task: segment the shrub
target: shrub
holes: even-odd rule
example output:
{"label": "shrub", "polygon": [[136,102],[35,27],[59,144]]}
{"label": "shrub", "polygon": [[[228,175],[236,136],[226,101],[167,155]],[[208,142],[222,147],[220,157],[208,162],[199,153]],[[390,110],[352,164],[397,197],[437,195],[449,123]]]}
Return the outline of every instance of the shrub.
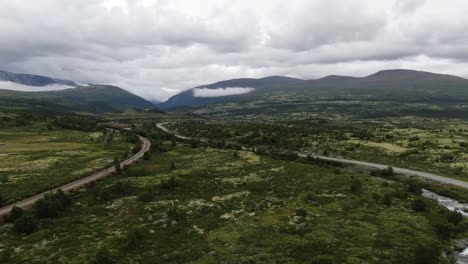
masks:
{"label": "shrub", "polygon": [[93,259],[93,264],[111,264],[116,263],[113,259],[111,255],[108,250],[103,249],[99,249],[95,256],[94,261]]}
{"label": "shrub", "polygon": [[37,216],[40,218],[58,217],[60,212],[71,205],[71,199],[65,195],[63,191],[59,189],[56,193],[50,193],[45,195],[44,198],[38,200],[34,207]]}
{"label": "shrub", "polygon": [[150,188],[146,189],[137,196],[137,200],[143,202],[147,202],[151,201],[154,197],[155,195],[155,191],[152,189],[148,189]]}
{"label": "shrub", "polygon": [[451,211],[449,214],[448,219],[449,222],[455,225],[459,225],[458,224],[463,221],[463,215],[459,212],[455,211]]}
{"label": "shrub", "polygon": [[127,195],[132,194],[134,190],[133,186],[130,181],[117,181],[119,182],[115,182],[110,188],[110,192],[114,194],[121,195]]}
{"label": "shrub", "polygon": [[149,160],[150,158],[150,154],[147,150],[147,152],[145,152],[143,156],[143,160]]}
{"label": "shrub", "polygon": [[455,158],[454,155],[446,153],[442,154],[439,158],[439,160],[442,162],[446,162],[448,163],[454,161]]}
{"label": "shrub", "polygon": [[306,217],[308,213],[304,208],[300,208],[298,209],[297,209],[295,213],[297,215],[295,216]]}
{"label": "shrub", "polygon": [[115,169],[117,174],[121,174],[122,170],[122,168],[121,168],[119,159],[116,157],[114,157],[114,161],[113,161]]}
{"label": "shrub", "polygon": [[362,183],[359,179],[355,178],[351,181],[350,189],[351,193],[356,193],[360,191],[361,191],[362,187]]}
{"label": "shrub", "polygon": [[312,261],[312,264],[332,264],[337,263],[334,257],[326,255],[316,256]]}
{"label": "shrub", "polygon": [[0,207],[3,206],[4,200],[3,201],[3,197],[0,193]]}
{"label": "shrub", "polygon": [[173,176],[170,177],[170,178],[166,180],[162,180],[160,184],[161,187],[165,189],[173,189],[179,186],[180,184],[178,180]]}
{"label": "shrub", "polygon": [[8,175],[3,175],[1,178],[1,182],[5,184],[6,183],[10,180],[9,179]]}
{"label": "shrub", "polygon": [[410,181],[409,183],[408,181],[408,191],[419,195],[423,192],[422,191],[421,186],[419,185],[420,184],[414,181]]}
{"label": "shrub", "polygon": [[21,208],[14,206],[11,210],[9,215],[8,217],[8,221],[13,222],[22,216],[24,212]]}
{"label": "shrub", "polygon": [[440,250],[438,246],[435,243],[425,242],[425,244],[420,244],[416,246],[414,254],[414,263],[419,264],[426,264],[439,263]]}
{"label": "shrub", "polygon": [[177,169],[176,168],[175,162],[171,162],[170,167],[171,170]]}
{"label": "shrub", "polygon": [[0,263],[9,263],[11,261],[12,251],[10,248],[6,248],[4,249],[2,250],[4,251],[0,251]]}
{"label": "shrub", "polygon": [[29,234],[37,230],[37,222],[35,218],[30,214],[24,214],[14,222],[14,228],[18,233],[23,234]]}
{"label": "shrub", "polygon": [[391,206],[392,204],[392,195],[389,193],[387,193],[383,196],[382,203],[387,206]]}
{"label": "shrub", "polygon": [[168,218],[175,221],[179,221],[181,218],[181,217],[176,207],[172,207],[168,209],[166,213]]}
{"label": "shrub", "polygon": [[129,167],[126,171],[127,176],[131,177],[138,176],[143,176],[147,174],[146,168],[142,166],[137,166],[139,167]]}
{"label": "shrub", "polygon": [[141,230],[133,228],[132,228],[127,231],[126,245],[127,249],[132,250],[137,249],[139,245],[139,244],[143,237],[143,233]]}
{"label": "shrub", "polygon": [[422,198],[418,198],[413,201],[411,206],[413,210],[420,212],[424,212],[428,210],[428,206],[426,202]]}

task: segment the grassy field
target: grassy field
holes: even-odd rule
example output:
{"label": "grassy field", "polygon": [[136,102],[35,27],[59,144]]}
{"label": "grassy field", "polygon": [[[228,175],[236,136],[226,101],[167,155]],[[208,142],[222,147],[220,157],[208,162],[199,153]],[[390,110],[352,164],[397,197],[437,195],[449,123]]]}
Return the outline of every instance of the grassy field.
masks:
{"label": "grassy field", "polygon": [[18,200],[66,183],[105,168],[106,165],[110,164],[115,156],[120,157],[126,152],[130,152],[130,144],[124,142],[118,133],[111,134],[107,144],[103,144],[106,136],[104,132],[87,132],[62,129],[49,126],[49,131],[44,123],[37,122],[24,126],[0,128],[0,193],[3,197],[5,205]]}
{"label": "grassy field", "polygon": [[16,234],[11,223],[0,227],[0,249],[11,254],[9,263],[84,263],[110,261],[121,263],[446,263],[446,259],[439,258],[442,251],[448,249],[450,234],[463,234],[466,225],[462,223],[455,226],[447,222],[448,211],[432,201],[422,199],[427,209],[415,211],[414,204],[420,195],[408,191],[408,185],[350,171],[271,159],[243,151],[192,148],[184,145],[173,146],[167,142],[168,153],[153,152],[150,159],[133,166],[123,175],[108,178],[72,195],[73,205],[61,217],[41,220],[37,232],[25,236]]}

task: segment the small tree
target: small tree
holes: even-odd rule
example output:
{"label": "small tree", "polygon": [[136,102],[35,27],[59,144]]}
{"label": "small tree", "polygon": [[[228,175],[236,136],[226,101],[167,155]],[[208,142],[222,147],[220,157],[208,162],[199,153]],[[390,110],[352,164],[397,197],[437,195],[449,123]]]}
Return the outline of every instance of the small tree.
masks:
{"label": "small tree", "polygon": [[150,159],[150,155],[149,152],[145,152],[143,156],[144,161],[145,160],[149,160]]}
{"label": "small tree", "polygon": [[388,193],[387,193],[383,196],[382,203],[387,206],[391,206],[392,204],[392,195]]}
{"label": "small tree", "polygon": [[29,234],[37,230],[37,223],[35,218],[30,214],[24,214],[14,222],[14,228],[18,233],[23,234]]}
{"label": "small tree", "polygon": [[354,178],[351,183],[350,188],[351,193],[355,193],[359,192],[362,188],[362,183],[359,179],[355,178]]}
{"label": "small tree", "polygon": [[122,168],[121,168],[119,159],[116,157],[114,157],[114,161],[113,161],[115,169],[117,173],[117,174],[121,174],[122,170]]}
{"label": "small tree", "polygon": [[138,246],[143,237],[142,231],[138,229],[132,228],[127,231],[127,235],[126,242],[127,249],[132,250],[137,249]]}
{"label": "small tree", "polygon": [[175,162],[172,161],[170,165],[170,169],[172,170],[176,169],[176,167]]}

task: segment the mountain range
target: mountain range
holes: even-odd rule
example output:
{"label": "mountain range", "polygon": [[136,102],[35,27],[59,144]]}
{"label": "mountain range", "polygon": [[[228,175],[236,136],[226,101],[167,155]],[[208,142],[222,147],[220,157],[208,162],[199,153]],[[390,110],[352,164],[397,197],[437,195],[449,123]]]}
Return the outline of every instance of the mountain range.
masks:
{"label": "mountain range", "polygon": [[191,107],[234,102],[256,102],[272,104],[277,104],[295,102],[307,102],[319,100],[352,100],[383,101],[420,102],[468,102],[468,80],[457,76],[419,71],[398,69],[399,70],[383,70],[365,77],[359,77],[331,75],[318,79],[306,80],[296,78],[280,76],[274,76],[256,79],[252,78],[244,78],[227,80],[191,88],[173,96],[164,102],[150,102],[123,89],[115,86],[90,84],[86,85],[80,85],[73,81],[57,79],[43,76],[24,74],[18,74],[0,71],[0,81],[15,83],[32,87],[38,87],[52,85],[62,85],[75,88],[52,91],[44,91],[30,92],[6,90],[0,89],[0,106],[41,109],[60,111],[74,111],[98,113],[121,111],[131,108],[150,109],[154,108],[156,103],[160,109],[171,109],[179,107]]}
{"label": "mountain range", "polygon": [[50,77],[26,74],[18,74],[2,71],[0,74],[0,81],[5,81],[33,87],[38,87],[52,85],[63,85],[74,88],[51,91],[38,91],[28,92],[0,89],[0,106],[5,107],[22,108],[40,110],[63,111],[76,111],[83,112],[98,113],[122,111],[131,108],[153,109],[155,105],[148,101],[125,90],[116,86],[91,84],[87,85],[79,85],[73,81],[50,78]]}
{"label": "mountain range", "polygon": [[[445,102],[468,102],[468,80],[457,76],[410,70],[397,69],[399,70],[383,70],[365,77],[358,77],[331,75],[319,79],[307,80],[277,76],[258,79],[234,79],[196,87],[177,94],[157,106],[162,109],[167,109],[179,107],[189,107],[213,104],[243,101],[265,101],[270,102],[324,100],[360,100],[422,102],[432,101]],[[238,87],[251,88],[248,93],[215,97],[203,97],[197,96],[196,89],[225,89],[229,87]]]}

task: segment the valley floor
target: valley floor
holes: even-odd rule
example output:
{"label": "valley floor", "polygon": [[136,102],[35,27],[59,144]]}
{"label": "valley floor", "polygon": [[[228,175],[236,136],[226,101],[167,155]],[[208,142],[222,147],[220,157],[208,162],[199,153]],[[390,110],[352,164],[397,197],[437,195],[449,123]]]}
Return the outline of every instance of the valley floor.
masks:
{"label": "valley floor", "polygon": [[285,161],[259,156],[250,152],[207,148],[195,148],[179,143],[163,142],[164,153],[154,149],[150,159],[129,168],[121,175],[105,179],[72,195],[73,206],[58,217],[40,220],[38,231],[28,235],[16,235],[12,223],[0,226],[1,252],[10,252],[8,262],[13,263],[80,263],[107,260],[122,263],[360,263],[442,263],[449,261],[440,257],[443,250],[449,249],[450,238],[465,231],[465,221],[454,223],[450,222],[451,212],[434,202],[423,198],[405,184],[342,169],[322,167],[305,163]]}

